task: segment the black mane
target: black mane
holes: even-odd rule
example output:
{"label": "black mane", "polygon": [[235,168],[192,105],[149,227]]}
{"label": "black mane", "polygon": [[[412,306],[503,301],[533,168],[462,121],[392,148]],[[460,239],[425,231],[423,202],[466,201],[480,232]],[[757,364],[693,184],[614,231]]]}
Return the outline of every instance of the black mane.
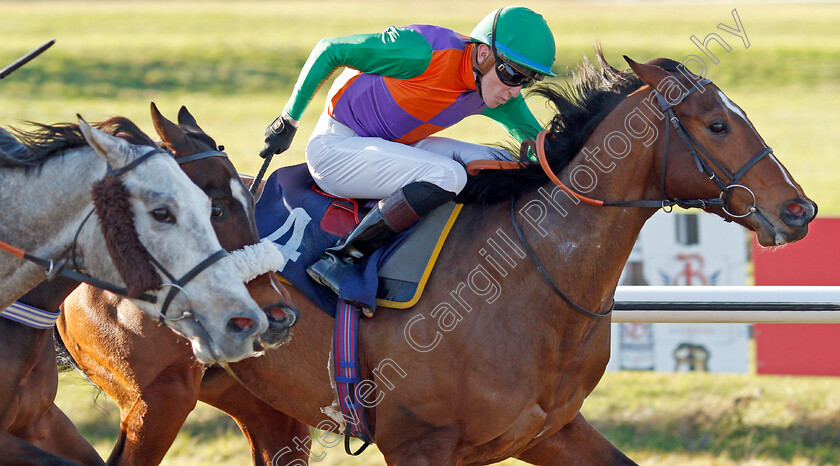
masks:
{"label": "black mane", "polygon": [[[59,123],[50,125],[33,122],[25,122],[34,129],[26,130],[12,128],[12,134],[0,128],[0,168],[15,168],[38,169],[47,161],[57,156],[63,155],[67,150],[87,145],[78,123]],[[131,121],[123,117],[114,117],[103,122],[94,124],[95,127],[109,134],[122,138],[132,144],[155,146],[154,142]]]}
{"label": "black mane", "polygon": [[[549,134],[546,139],[546,152],[549,163],[555,173],[560,173],[580,150],[597,125],[629,94],[641,87],[644,83],[629,70],[619,71],[606,64],[599,49],[596,49],[602,67],[598,68],[586,59],[577,67],[574,84],[561,85],[550,83],[539,84],[530,94],[545,97],[557,112],[548,125]],[[541,186],[549,181],[539,164],[528,163],[524,168],[513,170],[484,170],[477,175],[470,177],[465,188],[456,200],[460,202],[491,203],[499,202]],[[508,151],[519,160],[519,149],[510,147]]]}

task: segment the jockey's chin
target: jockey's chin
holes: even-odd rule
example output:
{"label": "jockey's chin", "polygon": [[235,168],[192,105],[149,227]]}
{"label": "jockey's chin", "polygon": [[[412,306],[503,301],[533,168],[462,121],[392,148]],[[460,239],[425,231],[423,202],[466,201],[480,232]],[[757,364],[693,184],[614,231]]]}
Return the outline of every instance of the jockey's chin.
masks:
{"label": "jockey's chin", "polygon": [[482,76],[481,83],[482,97],[487,107],[494,108],[505,103],[510,99],[517,96],[522,90],[522,86],[511,87],[501,82],[495,72],[491,71]]}

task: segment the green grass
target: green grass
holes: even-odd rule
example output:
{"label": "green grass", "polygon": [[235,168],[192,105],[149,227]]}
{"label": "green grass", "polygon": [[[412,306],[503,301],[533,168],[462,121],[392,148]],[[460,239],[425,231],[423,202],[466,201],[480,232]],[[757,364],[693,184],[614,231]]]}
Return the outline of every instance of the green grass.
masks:
{"label": "green grass", "polygon": [[[446,1],[310,1],[273,2],[139,1],[0,1],[1,66],[52,37],[59,40],[48,52],[0,82],[0,125],[7,126],[30,120],[48,123],[73,120],[78,112],[91,122],[115,115],[126,115],[152,134],[148,108],[152,100],[172,119],[181,105],[187,105],[205,130],[223,144],[242,173],[256,173],[264,128],[284,106],[300,67],[319,38],[380,30],[388,26],[415,23],[441,24],[467,33],[492,5],[478,0]],[[840,166],[835,161],[840,138],[840,4],[758,4],[736,5],[751,44],[747,50],[737,37],[715,30],[718,23],[732,24],[732,4],[588,4],[540,0],[524,2],[544,15],[555,32],[558,48],[556,69],[565,80],[584,54],[592,57],[593,43],[599,39],[610,63],[623,69],[623,53],[640,62],[662,56],[678,59],[698,52],[688,37],[719,32],[734,49],[729,53],[716,49],[720,63],[709,67],[709,73],[733,101],[743,107],[768,143],[825,214],[840,214]],[[644,464],[840,464],[840,379],[824,378],[623,373],[606,375],[583,409],[588,418],[623,450]],[[164,464],[248,464],[248,447],[232,420],[201,404],[189,419]],[[91,390],[77,378],[63,376],[58,402],[105,457],[114,441],[120,416],[105,395],[94,405]],[[493,142],[505,136],[487,119],[471,118],[442,134],[477,142]],[[306,137],[323,107],[324,90],[309,107],[291,150],[274,161],[274,166],[301,162]],[[329,450],[323,464],[383,464],[375,449],[354,460],[346,456],[340,447]],[[532,99],[531,106],[543,120],[549,115],[541,102]]]}
{"label": "green grass", "polygon": [[[814,465],[840,464],[840,378],[667,373],[608,372],[584,405],[583,412],[587,419],[624,452],[641,464],[670,465]],[[206,405],[200,404],[190,416],[164,461],[165,465],[246,464],[250,461],[248,446],[235,423],[225,415]],[[95,400],[95,391],[75,374],[62,375],[58,403],[103,456],[107,457],[116,436],[119,415],[113,403],[103,395]],[[374,446],[357,459],[346,456],[341,445],[328,449],[315,445],[312,454],[323,457],[322,465],[380,465],[385,463]],[[523,464],[514,459],[501,464]]]}

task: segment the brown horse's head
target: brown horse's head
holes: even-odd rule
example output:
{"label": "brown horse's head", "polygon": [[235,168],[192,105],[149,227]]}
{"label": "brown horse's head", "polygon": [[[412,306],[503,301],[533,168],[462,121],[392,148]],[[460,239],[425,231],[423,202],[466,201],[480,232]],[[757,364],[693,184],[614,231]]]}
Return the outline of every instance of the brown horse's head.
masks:
{"label": "brown horse's head", "polygon": [[644,64],[637,63],[625,57],[634,73],[667,100],[666,109],[670,104],[677,123],[660,105],[656,98],[651,98],[659,117],[667,120],[661,128],[670,132],[668,147],[663,147],[658,155],[657,176],[661,177],[664,168],[665,191],[668,196],[680,199],[711,199],[719,197],[725,201],[723,207],[715,206],[706,209],[728,220],[733,220],[756,232],[759,243],[764,246],[780,245],[802,239],[808,232],[808,223],[816,216],[817,208],[767,146],[742,109],[731,101],[717,86],[693,74],[680,64],[670,59],[656,59]]}
{"label": "brown horse's head", "polygon": [[[180,108],[177,125],[164,117],[152,102],[151,107],[152,119],[156,130],[162,141],[162,146],[170,150],[175,156],[176,160],[181,159],[180,166],[193,182],[206,193],[211,200],[211,221],[222,247],[229,251],[234,251],[260,242],[254,216],[253,199],[239,177],[232,163],[220,150],[213,139],[200,128],[185,106]],[[247,286],[251,295],[267,314],[270,326],[268,331],[259,338],[264,347],[274,347],[289,339],[291,326],[296,322],[298,315],[289,295],[274,273],[265,273],[248,282]],[[212,152],[219,156],[210,156],[187,160],[188,156]],[[247,327],[251,323],[242,321],[237,324]]]}

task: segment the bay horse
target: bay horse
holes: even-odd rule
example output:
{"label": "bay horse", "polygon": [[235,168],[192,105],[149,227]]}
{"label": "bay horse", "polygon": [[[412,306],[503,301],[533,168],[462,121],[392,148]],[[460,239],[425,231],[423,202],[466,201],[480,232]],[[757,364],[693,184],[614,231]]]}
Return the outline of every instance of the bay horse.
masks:
{"label": "bay horse", "polygon": [[[818,209],[770,150],[743,111],[709,80],[702,79],[668,58],[638,64],[626,57],[632,71],[618,71],[608,65],[598,49],[600,71],[586,61],[579,67],[577,84],[567,89],[545,84],[534,91],[551,102],[558,112],[533,147],[544,154],[545,162],[507,170],[486,170],[471,178],[460,199],[466,202],[448,237],[420,301],[409,311],[379,309],[374,318],[361,321],[358,353],[363,380],[355,391],[385,462],[399,465],[486,464],[513,457],[535,464],[628,464],[633,463],[582,417],[580,407],[602,377],[610,355],[610,313],[619,276],[643,224],[660,207],[697,207],[753,230],[762,246],[777,246],[803,238]],[[300,429],[299,421],[323,430],[314,440],[327,447],[337,446],[347,421],[339,414],[332,370],[334,321],[296,290],[289,290],[303,317],[290,344],[229,366],[237,380],[219,371],[207,371],[199,398],[224,405],[227,413],[245,413],[236,420],[258,449],[254,462],[262,464],[301,464],[313,439]],[[162,400],[134,422],[161,422],[178,403],[191,404],[190,398]],[[146,368],[119,366],[117,373],[81,364],[91,377],[127,380]],[[70,345],[76,360],[121,343],[104,339],[93,346]],[[159,451],[170,443],[149,436],[137,439],[134,450]],[[212,395],[213,387],[233,387],[238,380],[260,401],[238,389],[221,401]],[[94,310],[99,304],[77,300],[65,307]],[[551,181],[554,171],[561,182],[590,197],[575,195]],[[133,463],[136,459],[122,456],[116,462]]]}
{"label": "bay horse", "polygon": [[[102,464],[102,459],[54,403],[57,386],[57,372],[52,329],[35,329],[7,319],[0,319],[3,337],[2,346],[6,355],[18,353],[26,356],[5,358],[1,364],[4,374],[20,374],[8,378],[0,388],[0,445],[4,453],[4,461],[34,462],[39,461],[51,464],[62,464],[68,459],[84,464]],[[167,120],[152,102],[151,109],[153,123],[162,139],[161,145],[171,152],[188,177],[211,198],[211,221],[222,246],[229,252],[260,243],[254,222],[251,198],[226,155],[217,148],[214,140],[203,132],[185,106],[179,113],[179,126]],[[246,283],[250,294],[269,316],[270,330],[261,335],[259,341],[263,348],[277,346],[289,337],[290,329],[297,317],[282,286],[273,273],[265,273]],[[42,309],[58,309],[66,297],[80,284],[76,281],[60,278],[39,285],[17,301]],[[118,119],[102,124],[111,133],[126,134]],[[127,301],[123,306],[122,317],[130,320],[132,312],[140,316],[141,312]],[[149,325],[144,331],[146,335],[171,332],[158,325]],[[263,260],[265,271],[272,271],[280,265]],[[154,352],[143,351],[150,357],[160,360],[162,348]],[[179,338],[177,355],[183,353],[185,340]],[[81,285],[93,293],[99,292],[88,285]],[[192,366],[204,367],[190,358]],[[68,324],[61,318],[60,325]]]}
{"label": "bay horse", "polygon": [[[112,283],[124,283],[126,293],[145,314],[163,318],[167,326],[191,339],[196,356],[203,361],[234,361],[253,354],[254,340],[268,328],[268,320],[250,296],[241,280],[236,259],[223,252],[210,223],[210,199],[190,181],[167,151],[159,148],[128,119],[120,119],[133,137],[131,142],[96,129],[79,117],[79,124],[37,125],[33,132],[18,131],[19,142],[5,132],[2,145],[11,149],[0,154],[0,176],[4,177],[0,200],[4,207],[0,219],[0,240],[15,246],[0,262],[0,309],[7,309],[13,302],[46,278],[44,266],[22,259],[27,254],[50,261],[50,269],[70,268],[83,269],[93,278]],[[96,207],[101,229],[88,219]]]}

